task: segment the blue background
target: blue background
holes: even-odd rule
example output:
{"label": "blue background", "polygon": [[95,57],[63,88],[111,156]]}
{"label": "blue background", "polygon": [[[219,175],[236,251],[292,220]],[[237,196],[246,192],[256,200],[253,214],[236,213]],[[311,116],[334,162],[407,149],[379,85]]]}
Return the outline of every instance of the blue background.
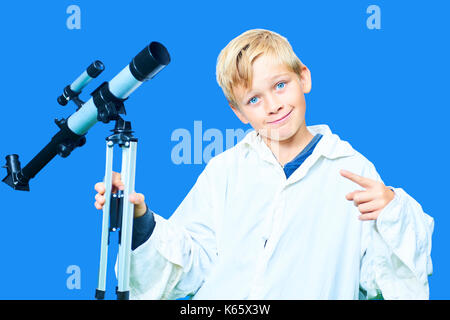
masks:
{"label": "blue background", "polygon": [[[203,132],[210,128],[245,128],[229,109],[221,90],[215,80],[215,62],[220,51],[232,38],[249,29],[265,27],[286,36],[299,57],[312,71],[312,91],[307,96],[307,125],[328,124],[331,129],[374,163],[386,185],[401,187],[414,197],[435,220],[432,255],[434,272],[430,279],[431,299],[448,299],[449,272],[448,157],[448,141],[447,124],[450,116],[448,99],[449,73],[448,15],[450,5],[448,1],[273,1],[127,1],[23,1],[2,3],[0,13],[2,77],[0,82],[2,129],[0,143],[0,165],[4,165],[4,155],[18,153],[23,166],[37,154],[58,130],[52,119],[71,116],[75,109],[74,103],[62,108],[55,99],[94,59],[103,60],[106,71],[83,91],[83,99],[103,81],[109,81],[150,41],[161,41],[172,55],[172,63],[153,79],[135,92],[126,103],[127,112],[139,141],[135,190],[145,194],[152,209],[166,218],[170,216],[191,188],[205,164],[176,165],[171,162],[171,151],[177,142],[171,141],[171,133],[178,128],[188,129],[193,137],[194,120],[202,120]],[[31,192],[15,191],[2,182],[0,187],[0,299],[92,299],[96,288],[100,246],[101,214],[94,207],[94,184],[103,179],[105,162],[105,140],[113,126],[99,123],[88,132],[86,145],[65,159],[57,157],[30,182]],[[67,6],[77,4],[81,10],[81,30],[69,30],[66,26]],[[373,3],[381,8],[381,30],[368,30],[366,8]],[[68,290],[66,268],[75,264],[81,269],[81,289]],[[113,270],[116,249],[114,240],[111,245],[107,297],[114,299],[115,280]],[[1,179],[7,173],[2,168]]]}

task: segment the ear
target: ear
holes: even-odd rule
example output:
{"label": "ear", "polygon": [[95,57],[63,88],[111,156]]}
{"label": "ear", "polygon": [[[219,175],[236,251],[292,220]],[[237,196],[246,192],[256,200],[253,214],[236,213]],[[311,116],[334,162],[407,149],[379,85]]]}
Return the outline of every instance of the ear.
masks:
{"label": "ear", "polygon": [[311,82],[311,74],[309,69],[304,65],[302,65],[301,70],[301,74],[300,81],[302,85],[303,91],[305,93],[309,93],[311,90],[312,83]]}
{"label": "ear", "polygon": [[249,122],[245,116],[238,108],[234,106],[230,103],[229,102],[229,106],[230,106],[232,110],[236,115],[242,123],[246,124],[250,123]]}

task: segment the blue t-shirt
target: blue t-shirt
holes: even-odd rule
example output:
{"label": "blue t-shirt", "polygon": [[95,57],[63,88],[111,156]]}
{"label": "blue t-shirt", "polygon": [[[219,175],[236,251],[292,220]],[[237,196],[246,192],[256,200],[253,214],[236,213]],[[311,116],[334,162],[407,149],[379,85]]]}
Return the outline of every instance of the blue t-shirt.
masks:
{"label": "blue t-shirt", "polygon": [[307,159],[312,153],[315,147],[322,137],[322,134],[316,134],[310,142],[293,160],[288,163],[283,167],[286,177],[287,178]]}
{"label": "blue t-shirt", "polygon": [[[133,224],[132,247],[132,251],[138,247],[149,239],[153,231],[155,226],[155,222],[153,212],[149,210],[147,205],[147,212],[143,216],[134,219]],[[287,163],[283,168],[287,179],[312,153],[315,147],[322,137],[322,134],[316,134],[313,138],[308,144],[293,160]]]}

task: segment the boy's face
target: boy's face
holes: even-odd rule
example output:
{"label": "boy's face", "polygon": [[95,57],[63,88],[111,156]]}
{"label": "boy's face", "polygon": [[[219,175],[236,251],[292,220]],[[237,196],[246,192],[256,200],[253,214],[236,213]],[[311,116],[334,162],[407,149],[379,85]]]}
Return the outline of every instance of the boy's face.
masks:
{"label": "boy's face", "polygon": [[248,123],[269,142],[279,142],[288,141],[294,139],[306,129],[305,118],[305,112],[306,106],[304,94],[310,92],[311,86],[311,79],[309,69],[305,66],[302,67],[301,78],[295,73],[290,71],[283,65],[276,64],[270,57],[263,55],[255,60],[253,64],[253,78],[251,88],[246,89],[242,86],[235,88],[234,92],[238,105],[238,109],[231,105],[232,109],[241,121],[246,124]]}

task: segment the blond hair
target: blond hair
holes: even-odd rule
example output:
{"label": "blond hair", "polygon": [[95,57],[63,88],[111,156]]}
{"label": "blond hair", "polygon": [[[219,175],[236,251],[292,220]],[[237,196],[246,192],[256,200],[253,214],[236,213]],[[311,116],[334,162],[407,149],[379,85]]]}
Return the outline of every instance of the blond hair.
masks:
{"label": "blond hair", "polygon": [[219,85],[222,89],[226,98],[230,104],[237,108],[238,106],[233,90],[237,86],[242,86],[246,89],[250,88],[252,83],[252,65],[255,60],[263,54],[269,55],[281,64],[283,64],[291,71],[295,73],[300,77],[302,64],[294,52],[290,44],[286,38],[272,31],[261,29],[254,29],[247,31],[230,41],[226,47],[219,54],[216,67],[216,78]]}

